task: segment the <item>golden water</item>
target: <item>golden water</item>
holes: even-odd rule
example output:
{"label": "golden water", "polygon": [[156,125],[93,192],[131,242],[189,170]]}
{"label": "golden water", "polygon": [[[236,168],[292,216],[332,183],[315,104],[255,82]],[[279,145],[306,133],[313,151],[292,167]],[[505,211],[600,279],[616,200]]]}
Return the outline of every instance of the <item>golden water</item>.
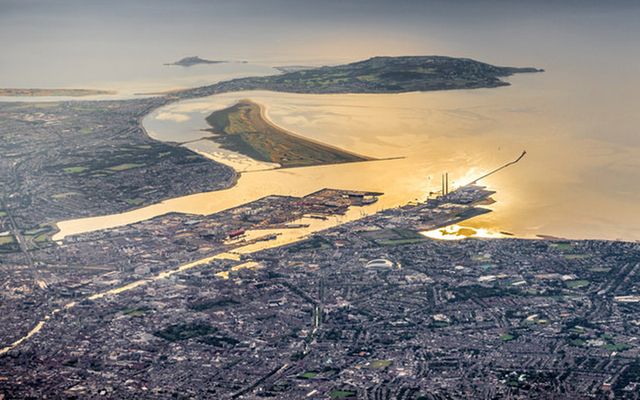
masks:
{"label": "golden water", "polygon": [[273,194],[301,196],[325,187],[385,192],[379,202],[368,208],[367,212],[405,204],[440,188],[440,174],[448,171],[453,186],[466,183],[485,172],[514,158],[525,148],[529,154],[521,162],[481,182],[496,190],[494,212],[474,219],[465,224],[491,232],[507,231],[526,238],[541,234],[577,238],[640,239],[640,215],[637,204],[640,188],[631,181],[640,169],[640,148],[588,134],[589,122],[577,123],[574,117],[564,113],[553,92],[544,83],[545,73],[516,77],[513,86],[495,89],[397,94],[308,95],[261,92],[230,93],[171,104],[151,113],[143,123],[149,134],[159,140],[185,142],[206,136],[204,116],[246,97],[266,106],[268,117],[277,124],[298,134],[368,156],[381,158],[403,156],[394,160],[275,170],[269,165],[220,149],[212,141],[195,141],[186,146],[244,172],[235,187],[225,190],[185,196],[121,214],[60,222],[57,240],[69,235],[132,223],[173,211],[200,214],[209,214]]}

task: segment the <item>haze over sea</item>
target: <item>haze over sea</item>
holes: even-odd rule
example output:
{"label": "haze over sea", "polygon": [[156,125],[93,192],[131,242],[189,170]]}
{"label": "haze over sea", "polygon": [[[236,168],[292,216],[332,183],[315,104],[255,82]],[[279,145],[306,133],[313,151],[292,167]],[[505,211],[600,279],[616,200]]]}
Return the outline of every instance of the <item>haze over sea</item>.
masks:
{"label": "haze over sea", "polygon": [[[505,88],[392,96],[314,96],[258,94],[256,99],[268,106],[272,120],[293,131],[375,157],[409,155],[417,160],[421,149],[434,160],[422,159],[418,173],[380,189],[414,192],[438,188],[439,182],[430,182],[446,168],[458,182],[471,173],[511,160],[524,148],[530,152],[521,165],[485,182],[497,191],[495,212],[470,223],[531,237],[537,233],[579,238],[640,239],[640,91],[640,55],[636,43],[639,33],[640,5],[636,2],[569,1],[565,2],[441,1],[195,1],[77,2],[1,0],[0,5],[0,37],[4,38],[0,61],[0,87],[37,88],[95,88],[119,91],[119,97],[129,97],[134,93],[197,86],[235,77],[275,73],[272,66],[340,64],[379,55],[412,55],[435,54],[471,58],[497,65],[544,67],[545,73],[509,78],[513,86]],[[191,54],[211,59],[249,62],[197,66],[189,68],[162,66]],[[220,107],[224,100],[212,99],[208,106],[197,108],[202,115]]]}

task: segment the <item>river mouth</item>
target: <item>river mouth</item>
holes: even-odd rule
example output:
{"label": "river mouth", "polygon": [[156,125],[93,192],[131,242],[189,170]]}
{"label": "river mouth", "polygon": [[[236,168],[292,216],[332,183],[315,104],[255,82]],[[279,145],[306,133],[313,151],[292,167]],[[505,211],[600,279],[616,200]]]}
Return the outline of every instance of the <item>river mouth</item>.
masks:
{"label": "river mouth", "polygon": [[[559,114],[548,110],[544,99],[531,95],[541,93],[541,77],[513,77],[513,86],[495,89],[389,94],[308,95],[254,91],[221,94],[169,104],[151,112],[142,123],[149,136],[157,140],[184,144],[187,148],[230,166],[240,173],[237,185],[228,189],[180,197],[120,214],[59,222],[60,232],[53,238],[58,240],[70,235],[134,223],[171,212],[207,215],[243,204],[271,194],[302,196],[323,188],[383,192],[379,202],[367,209],[367,213],[422,200],[440,188],[440,175],[448,171],[452,187],[466,184],[526,149],[529,154],[523,162],[481,182],[497,191],[491,213],[469,220],[465,225],[486,232],[508,232],[517,237],[533,238],[540,234],[579,239],[640,239],[638,216],[631,213],[636,207],[628,198],[584,184],[585,176],[593,175],[616,158],[617,144],[593,139],[580,139],[580,129],[559,131]],[[250,99],[265,106],[265,116],[276,125],[311,139],[375,158],[403,157],[396,159],[370,162],[278,169],[276,164],[261,162],[222,148],[210,140],[200,140],[209,135],[205,118],[214,111],[229,107],[243,99]],[[607,215],[594,218],[593,209],[607,209]]]}

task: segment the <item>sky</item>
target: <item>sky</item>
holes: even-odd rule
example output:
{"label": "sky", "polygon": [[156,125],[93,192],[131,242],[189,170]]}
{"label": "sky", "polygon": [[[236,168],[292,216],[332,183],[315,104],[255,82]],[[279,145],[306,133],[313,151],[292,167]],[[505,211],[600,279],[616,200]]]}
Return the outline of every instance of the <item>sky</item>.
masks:
{"label": "sky", "polygon": [[0,36],[3,40],[0,71],[14,74],[42,72],[45,66],[74,69],[73,63],[91,66],[107,62],[116,68],[146,59],[157,61],[193,54],[222,59],[240,59],[259,62],[295,61],[320,62],[351,60],[382,54],[431,54],[435,53],[482,58],[495,63],[530,63],[540,59],[540,53],[558,52],[579,53],[584,49],[560,48],[567,36],[589,37],[584,43],[600,53],[611,54],[626,46],[632,49],[634,37],[638,37],[637,18],[640,14],[640,3],[628,1],[599,2],[593,1],[410,1],[406,0],[388,1],[371,0],[355,1],[247,0],[189,1],[64,1],[0,0]]}

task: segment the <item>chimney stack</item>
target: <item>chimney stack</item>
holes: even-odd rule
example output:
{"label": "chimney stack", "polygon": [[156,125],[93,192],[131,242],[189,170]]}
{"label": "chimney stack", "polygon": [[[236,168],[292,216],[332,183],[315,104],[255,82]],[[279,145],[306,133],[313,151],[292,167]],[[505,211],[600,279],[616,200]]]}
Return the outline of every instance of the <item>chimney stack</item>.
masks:
{"label": "chimney stack", "polygon": [[449,192],[449,184],[448,177],[448,173],[449,172],[445,173],[445,189],[447,195]]}

